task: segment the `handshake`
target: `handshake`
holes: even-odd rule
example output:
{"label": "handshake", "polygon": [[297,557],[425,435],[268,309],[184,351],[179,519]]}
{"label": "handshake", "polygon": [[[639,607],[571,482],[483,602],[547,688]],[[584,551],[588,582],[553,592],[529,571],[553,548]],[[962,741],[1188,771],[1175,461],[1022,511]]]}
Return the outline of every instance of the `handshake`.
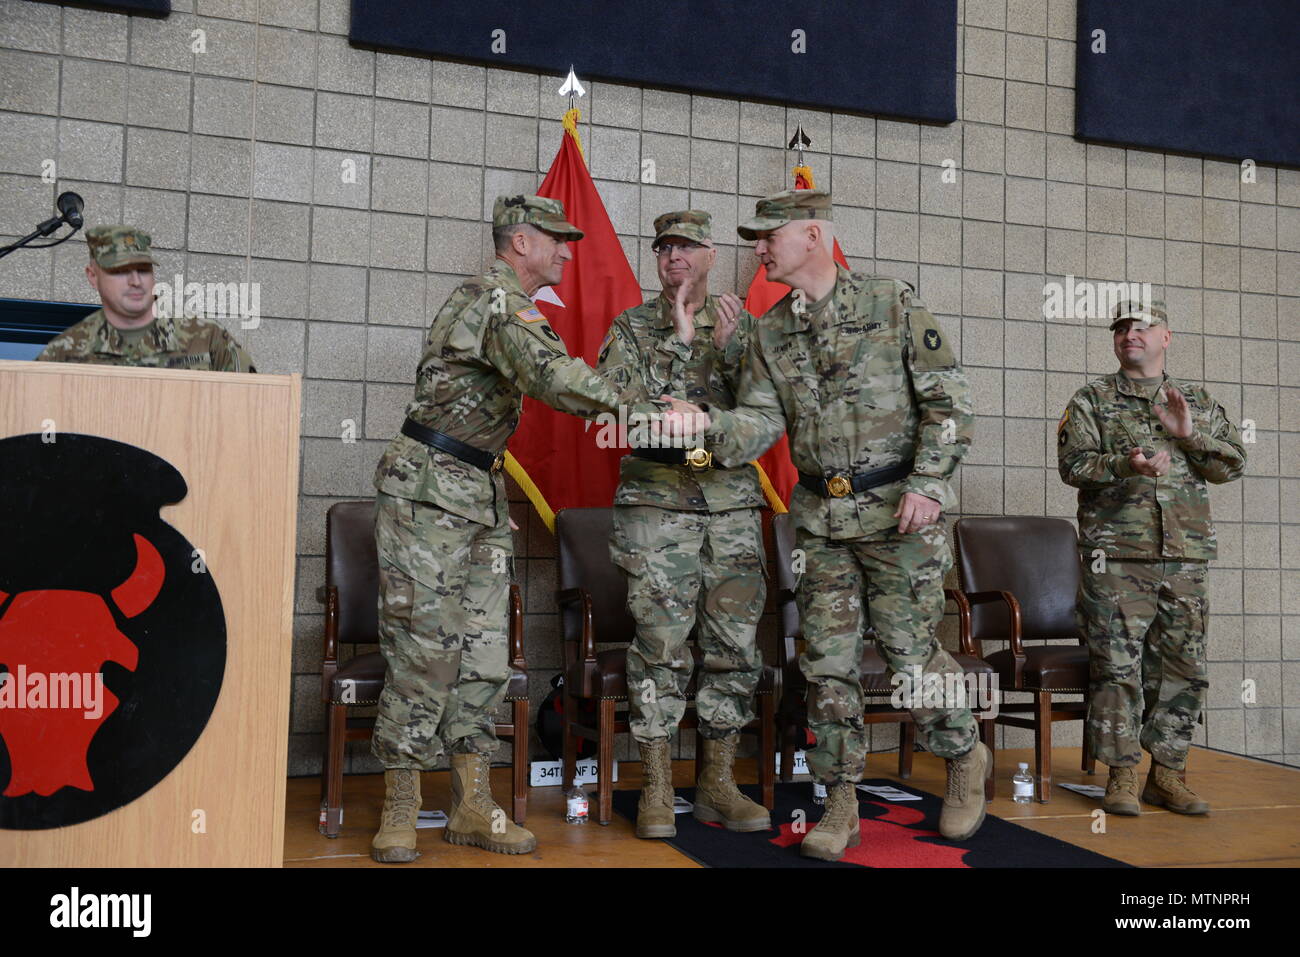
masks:
{"label": "handshake", "polygon": [[710,416],[695,404],[667,395],[661,395],[660,401],[668,403],[670,407],[668,411],[650,417],[649,428],[652,447],[682,447],[702,444],[704,434],[711,425]]}

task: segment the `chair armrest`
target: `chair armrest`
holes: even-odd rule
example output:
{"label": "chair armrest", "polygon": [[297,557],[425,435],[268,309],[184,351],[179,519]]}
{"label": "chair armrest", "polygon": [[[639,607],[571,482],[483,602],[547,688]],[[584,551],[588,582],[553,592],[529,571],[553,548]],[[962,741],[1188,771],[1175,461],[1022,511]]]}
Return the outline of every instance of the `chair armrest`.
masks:
{"label": "chair armrest", "polygon": [[[576,604],[581,606],[582,620],[582,628],[580,644],[581,661],[595,661],[594,640],[593,606],[590,594],[582,588],[557,589],[556,599],[561,608]],[[562,632],[562,636],[565,641],[574,641]]]}
{"label": "chair armrest", "polygon": [[1017,675],[1019,674],[1021,662],[1024,657],[1022,638],[1021,612],[1019,602],[1011,592],[999,590],[966,593],[965,598],[973,605],[984,604],[992,602],[1001,601],[1007,605],[1010,621],[1010,641],[1013,657],[1017,659]]}
{"label": "chair armrest", "polygon": [[510,660],[510,665],[514,668],[521,670],[526,670],[526,662],[523,645],[523,616],[521,595],[518,585],[512,583],[509,587],[509,616],[508,625]]}
{"label": "chair armrest", "polygon": [[963,592],[957,589],[944,588],[945,599],[953,601],[957,608],[959,623],[959,646],[962,653],[976,657],[982,658],[982,647],[977,639],[972,635],[971,610],[971,603]]}

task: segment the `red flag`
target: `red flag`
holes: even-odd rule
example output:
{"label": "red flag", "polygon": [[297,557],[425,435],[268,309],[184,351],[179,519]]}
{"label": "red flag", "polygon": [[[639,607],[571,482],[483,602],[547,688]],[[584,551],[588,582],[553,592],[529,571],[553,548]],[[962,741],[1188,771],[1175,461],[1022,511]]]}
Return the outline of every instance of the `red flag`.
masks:
{"label": "red flag", "polygon": [[[545,290],[540,290],[537,305],[563,340],[569,352],[594,366],[602,341],[615,315],[642,303],[642,293],[587,168],[576,133],[576,110],[566,117],[561,146],[537,194],[562,201],[567,219],[584,232],[584,238],[570,246],[574,258],[565,266],[562,281],[549,291],[564,305],[556,305]],[[560,413],[526,396],[520,425],[508,445],[513,461],[506,464],[549,527],[553,528],[553,512],[566,507],[610,506],[618,480],[618,465],[623,452],[617,448],[600,448],[595,441],[602,429],[577,417]]]}
{"label": "red flag", "polygon": [[[757,461],[768,477],[774,491],[788,506],[793,488],[798,479],[798,474],[790,459],[788,437],[784,435]],[[760,263],[747,294],[744,308],[758,318],[789,292],[790,286],[766,279],[765,267]],[[835,261],[848,268],[847,262],[838,241],[834,240],[833,252]]]}

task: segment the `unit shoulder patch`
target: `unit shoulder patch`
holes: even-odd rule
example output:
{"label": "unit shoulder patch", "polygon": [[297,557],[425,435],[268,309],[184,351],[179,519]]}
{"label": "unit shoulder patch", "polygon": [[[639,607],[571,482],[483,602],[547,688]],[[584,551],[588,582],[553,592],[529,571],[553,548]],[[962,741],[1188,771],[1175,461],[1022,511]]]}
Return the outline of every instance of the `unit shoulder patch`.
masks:
{"label": "unit shoulder patch", "polygon": [[923,308],[913,308],[908,311],[907,316],[913,347],[913,362],[916,367],[922,369],[943,369],[955,367],[956,362],[950,346],[932,314]]}

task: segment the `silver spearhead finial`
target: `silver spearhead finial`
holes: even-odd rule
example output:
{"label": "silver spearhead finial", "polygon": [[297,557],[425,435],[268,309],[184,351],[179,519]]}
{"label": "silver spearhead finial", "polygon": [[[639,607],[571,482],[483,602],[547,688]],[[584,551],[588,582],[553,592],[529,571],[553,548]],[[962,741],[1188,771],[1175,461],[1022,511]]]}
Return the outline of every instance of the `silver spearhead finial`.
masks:
{"label": "silver spearhead finial", "polygon": [[802,124],[799,124],[794,134],[787,145],[787,149],[797,149],[798,153],[798,165],[804,165],[804,148],[811,145],[811,140],[807,135],[803,129]]}
{"label": "silver spearhead finial", "polygon": [[569,107],[573,108],[575,97],[580,97],[584,96],[586,92],[585,87],[581,84],[576,75],[572,64],[566,78],[558,93],[560,95],[568,95],[569,99]]}

